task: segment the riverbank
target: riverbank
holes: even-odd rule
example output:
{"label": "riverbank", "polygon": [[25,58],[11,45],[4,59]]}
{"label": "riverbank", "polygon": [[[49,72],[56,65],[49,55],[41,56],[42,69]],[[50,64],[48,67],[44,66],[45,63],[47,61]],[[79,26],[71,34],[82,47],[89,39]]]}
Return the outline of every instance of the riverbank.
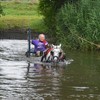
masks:
{"label": "riverbank", "polygon": [[15,29],[25,29],[30,28],[35,30],[39,32],[45,32],[45,26],[43,20],[43,16],[39,14],[38,7],[38,3],[30,4],[32,3],[22,2],[18,3],[14,2],[1,2],[1,3],[3,10],[3,14],[4,12],[3,16],[0,17],[0,30],[4,30]]}
{"label": "riverbank", "polygon": [[[22,39],[26,40],[27,38],[27,29],[22,28],[24,29],[16,28],[12,28],[14,29],[10,29],[2,30],[4,29],[0,30],[0,39],[19,39],[24,40]],[[32,37],[37,37],[39,33],[38,33],[33,30],[31,30],[32,34]]]}
{"label": "riverbank", "polygon": [[[27,40],[28,36],[27,31],[29,29],[26,29],[22,28],[24,29],[14,28],[12,29],[0,30],[0,39],[4,39],[17,40]],[[46,37],[46,39],[50,44],[55,43],[55,41],[54,37],[53,37],[50,35],[46,33],[44,33]],[[31,29],[31,39],[35,39],[39,37],[37,36],[42,32],[38,32],[33,29]]]}
{"label": "riverbank", "polygon": [[45,32],[45,28],[44,23],[42,17],[38,16],[4,16],[0,18],[0,30],[6,30],[13,29],[11,30],[16,29],[23,29],[21,30],[25,29],[30,28],[33,30],[40,32]]}

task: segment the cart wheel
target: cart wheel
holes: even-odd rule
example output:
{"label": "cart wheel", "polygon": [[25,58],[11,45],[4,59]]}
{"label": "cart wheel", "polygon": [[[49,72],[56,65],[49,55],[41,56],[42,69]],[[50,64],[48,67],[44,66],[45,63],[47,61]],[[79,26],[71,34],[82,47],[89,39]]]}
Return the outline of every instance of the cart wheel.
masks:
{"label": "cart wheel", "polygon": [[31,54],[27,51],[25,54],[26,57],[29,57],[30,55]]}

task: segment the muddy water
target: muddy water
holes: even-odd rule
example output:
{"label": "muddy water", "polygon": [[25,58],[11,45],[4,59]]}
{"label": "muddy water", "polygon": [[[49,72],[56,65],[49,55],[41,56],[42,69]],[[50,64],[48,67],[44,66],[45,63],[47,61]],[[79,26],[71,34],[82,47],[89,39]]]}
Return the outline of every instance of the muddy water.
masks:
{"label": "muddy water", "polygon": [[76,51],[73,52],[67,51],[66,55],[68,59],[73,59],[74,61],[65,65],[56,66],[46,65],[42,65],[33,60],[34,61],[30,63],[25,57],[24,54],[27,49],[27,41],[25,40],[0,40],[0,100],[100,100],[100,54],[98,53],[80,53]]}

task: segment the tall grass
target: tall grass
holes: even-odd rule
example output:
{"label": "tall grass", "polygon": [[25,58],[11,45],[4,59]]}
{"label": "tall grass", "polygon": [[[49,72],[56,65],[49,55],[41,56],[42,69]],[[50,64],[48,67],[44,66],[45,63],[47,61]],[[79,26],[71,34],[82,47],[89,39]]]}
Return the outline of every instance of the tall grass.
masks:
{"label": "tall grass", "polygon": [[[95,46],[97,45],[92,45],[95,44],[99,45],[100,43],[100,1],[98,0],[93,1],[89,0],[80,0],[77,5],[73,4],[69,4],[69,3],[64,5],[59,12],[56,17],[57,24],[56,25],[56,34],[58,42],[61,42],[69,48],[85,50],[91,50],[95,48],[99,48]],[[87,42],[88,41],[90,42]]]}
{"label": "tall grass", "polygon": [[0,3],[0,17],[3,13],[3,10],[1,5],[1,1]]}
{"label": "tall grass", "polygon": [[1,2],[9,2],[22,3],[31,3],[29,4],[39,3],[39,0],[1,0]]}
{"label": "tall grass", "polygon": [[34,5],[27,3],[22,3],[8,2],[2,2],[2,5],[5,15],[29,15],[27,16],[31,15],[35,16],[33,15],[38,15],[38,11],[37,7],[38,9],[38,4],[32,4]]}
{"label": "tall grass", "polygon": [[43,22],[43,16],[39,15],[38,10],[38,4],[36,3],[37,4],[32,4],[24,2],[17,3],[15,2],[1,2],[1,6],[2,5],[5,16],[2,16],[0,19],[0,29],[4,29],[19,28],[27,28],[31,27],[30,28],[35,30],[36,31],[42,32],[46,30],[45,29]]}
{"label": "tall grass", "polygon": [[10,16],[4,16],[0,18],[0,28],[2,25],[2,28],[7,29],[15,27],[17,27],[21,28],[22,27],[23,28],[30,27],[32,23],[33,25],[35,21],[35,24],[37,20],[41,20],[42,18],[43,17],[33,16],[12,16],[8,15]]}

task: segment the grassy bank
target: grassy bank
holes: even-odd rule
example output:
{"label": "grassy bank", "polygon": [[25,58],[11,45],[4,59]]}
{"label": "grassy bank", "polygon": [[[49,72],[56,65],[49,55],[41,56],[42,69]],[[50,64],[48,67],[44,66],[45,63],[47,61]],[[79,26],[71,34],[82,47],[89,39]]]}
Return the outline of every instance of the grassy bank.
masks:
{"label": "grassy bank", "polygon": [[20,3],[16,2],[1,2],[1,4],[3,8],[4,16],[1,16],[0,19],[0,29],[4,29],[19,28],[27,28],[31,27],[30,28],[40,32],[44,32],[45,30],[44,23],[43,25],[43,20],[42,20],[43,18],[40,14],[39,16],[38,9],[38,3],[33,3],[35,4],[24,2],[18,2]]}

